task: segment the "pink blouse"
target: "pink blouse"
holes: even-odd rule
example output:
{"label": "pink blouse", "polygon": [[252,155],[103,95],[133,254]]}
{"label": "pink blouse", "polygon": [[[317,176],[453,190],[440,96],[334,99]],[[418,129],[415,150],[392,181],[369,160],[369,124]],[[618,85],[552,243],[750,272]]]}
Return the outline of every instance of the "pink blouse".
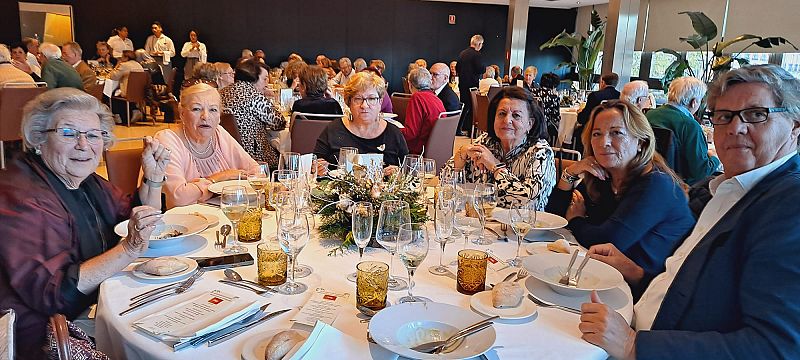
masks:
{"label": "pink blouse", "polygon": [[239,169],[253,172],[257,169],[258,165],[233,137],[219,125],[216,130],[217,140],[213,154],[209,158],[199,159],[193,156],[177,133],[169,129],[161,130],[154,135],[162,144],[171,150],[171,159],[166,169],[166,179],[162,191],[166,196],[167,209],[177,206],[183,206],[207,200],[214,195],[207,189],[212,182],[205,178],[221,171],[231,169]]}

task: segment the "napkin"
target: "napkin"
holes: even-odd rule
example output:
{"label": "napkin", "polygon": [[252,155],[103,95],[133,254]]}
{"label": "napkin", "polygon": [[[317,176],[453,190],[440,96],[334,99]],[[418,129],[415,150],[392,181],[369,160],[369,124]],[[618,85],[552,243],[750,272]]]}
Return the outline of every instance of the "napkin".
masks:
{"label": "napkin", "polygon": [[301,174],[307,174],[311,172],[311,168],[314,155],[315,154],[303,154],[305,155],[301,155],[300,160],[300,169],[299,169]]}
{"label": "napkin", "polygon": [[336,354],[336,358],[345,359],[353,359],[364,358],[364,354],[370,353],[370,347],[366,339],[360,340],[348,335],[329,325],[318,320],[308,338],[301,346],[297,347],[295,352],[286,355],[285,359],[293,360],[306,359],[315,359],[328,357],[332,354]]}
{"label": "napkin", "polygon": [[374,167],[372,166],[382,167],[384,156],[383,154],[357,154],[356,157],[355,162],[360,165],[367,167]]}
{"label": "napkin", "polygon": [[281,89],[280,92],[280,102],[284,108],[289,109],[290,102],[292,101],[293,93],[293,89],[289,88],[290,89]]}
{"label": "napkin", "polygon": [[169,65],[170,63],[170,59],[172,56],[172,52],[168,50],[164,50],[163,53],[162,57],[163,59],[163,64],[165,65]]}

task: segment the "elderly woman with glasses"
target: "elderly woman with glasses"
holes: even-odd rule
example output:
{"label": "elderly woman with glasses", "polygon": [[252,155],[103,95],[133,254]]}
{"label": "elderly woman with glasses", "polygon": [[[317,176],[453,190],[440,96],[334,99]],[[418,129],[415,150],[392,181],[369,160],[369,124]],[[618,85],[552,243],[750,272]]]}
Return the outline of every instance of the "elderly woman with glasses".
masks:
{"label": "elderly woman with glasses", "polygon": [[409,153],[407,145],[400,130],[394,125],[387,122],[379,116],[382,98],[385,86],[383,79],[371,72],[360,72],[354,74],[347,83],[343,93],[345,102],[349,108],[344,117],[332,121],[321,134],[317,141],[314,151],[318,158],[324,160],[319,162],[321,167],[328,163],[336,163],[340,148],[345,147],[356,147],[360,153],[377,153],[383,155],[384,164],[399,166],[404,157]]}
{"label": "elderly woman with glasses", "polygon": [[655,150],[655,136],[644,114],[633,104],[620,100],[610,100],[602,103],[594,109],[582,135],[583,143],[589,145],[585,148],[583,159],[565,168],[556,189],[551,196],[548,210],[565,217],[569,222],[568,227],[582,246],[588,247],[598,244],[611,243],[641,267],[649,274],[658,274],[664,270],[665,259],[695,224],[681,180],[666,164],[664,160]]}
{"label": "elderly woman with glasses", "polygon": [[164,188],[168,208],[187,205],[208,200],[213,195],[207,188],[212,184],[220,181],[236,179],[247,173],[254,172],[258,165],[255,161],[232,136],[219,126],[222,104],[219,92],[212,86],[201,82],[183,89],[181,98],[180,111],[182,122],[180,128],[175,130],[167,129],[157,132],[154,136],[173,151],[172,160],[166,168],[167,178]]}
{"label": "elderly woman with glasses", "polygon": [[234,83],[234,75],[235,73],[230,64],[222,62],[215,62],[214,65],[217,71],[217,76],[215,80],[218,89],[222,89]]}
{"label": "elderly woman with glasses", "polygon": [[[159,222],[161,205],[160,188],[165,178],[166,165],[170,160],[170,151],[156,140],[146,137],[142,156],[143,184],[135,194],[126,194],[95,173],[103,152],[113,144],[114,139],[111,131],[114,125],[111,112],[94,97],[82,91],[70,88],[59,88],[43,93],[26,105],[22,122],[24,151],[13,158],[0,178],[0,227],[3,237],[0,250],[0,307],[17,311],[17,355],[23,359],[42,359],[48,318],[55,313],[64,313],[69,319],[78,316],[97,300],[97,289],[102,281],[123,269],[145,252],[151,233]],[[127,237],[120,239],[114,232],[113,225],[130,218]]]}

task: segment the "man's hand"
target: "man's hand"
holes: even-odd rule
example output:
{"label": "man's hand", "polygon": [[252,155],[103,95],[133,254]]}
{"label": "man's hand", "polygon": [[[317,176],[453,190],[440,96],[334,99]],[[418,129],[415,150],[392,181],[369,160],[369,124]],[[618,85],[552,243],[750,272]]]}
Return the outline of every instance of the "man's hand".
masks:
{"label": "man's hand", "polygon": [[590,247],[588,254],[591,258],[601,261],[613,267],[621,273],[628,284],[635,285],[639,283],[644,276],[644,270],[620,251],[611,243],[607,243],[605,244],[600,244]]}
{"label": "man's hand", "polygon": [[636,332],[630,327],[625,319],[618,313],[606,305],[602,303],[596,291],[592,291],[591,296],[591,302],[582,304],[581,308],[582,314],[580,318],[579,330],[583,333],[582,338],[586,341],[602,348],[613,358],[626,360],[635,359],[635,344]]}

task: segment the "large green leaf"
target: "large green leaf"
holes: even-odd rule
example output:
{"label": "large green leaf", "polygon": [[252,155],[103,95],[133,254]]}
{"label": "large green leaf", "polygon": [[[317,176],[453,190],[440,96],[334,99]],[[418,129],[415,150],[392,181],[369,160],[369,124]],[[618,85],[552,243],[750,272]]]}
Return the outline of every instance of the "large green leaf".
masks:
{"label": "large green leaf", "polygon": [[780,46],[778,45],[788,44],[792,46],[795,50],[799,49],[793,44],[786,39],[782,37],[766,37],[754,43],[756,45],[763,48],[770,48],[774,46]]}
{"label": "large green leaf", "polygon": [[665,73],[661,80],[662,86],[665,91],[667,91],[671,82],[676,78],[684,76],[684,73],[689,67],[688,63],[683,59],[679,57],[679,58],[669,65],[665,71]]}
{"label": "large green leaf", "polygon": [[563,30],[562,32],[540,46],[539,49],[542,50],[549,48],[560,46],[564,46],[570,48],[580,46],[582,40],[575,34],[570,34]]}
{"label": "large green leaf", "polygon": [[706,41],[709,41],[713,39],[717,36],[717,27],[713,21],[709,18],[702,12],[685,11],[678,14],[687,14],[690,18],[692,22],[692,25],[696,33],[704,37],[705,37]]}
{"label": "large green leaf", "polygon": [[736,43],[747,40],[752,39],[757,39],[761,40],[762,38],[758,36],[750,34],[744,34],[732,39],[727,41],[718,42],[714,45],[713,50],[714,56],[718,57],[723,55],[723,50],[729,46]]}
{"label": "large green leaf", "polygon": [[558,70],[565,67],[570,67],[575,65],[574,63],[570,62],[560,62],[559,65],[558,63],[554,69],[554,70]]}
{"label": "large green leaf", "polygon": [[604,22],[600,17],[597,11],[593,9],[591,13],[591,25],[593,29],[600,27],[603,23]]}
{"label": "large green leaf", "polygon": [[726,71],[731,69],[731,65],[733,58],[728,55],[721,56],[715,57],[712,63],[711,69],[716,72],[719,71]]}
{"label": "large green leaf", "polygon": [[698,34],[694,34],[690,36],[685,38],[682,37],[678,40],[686,42],[690,45],[695,49],[700,49],[700,48],[708,43],[708,39],[707,39],[702,35]]}

